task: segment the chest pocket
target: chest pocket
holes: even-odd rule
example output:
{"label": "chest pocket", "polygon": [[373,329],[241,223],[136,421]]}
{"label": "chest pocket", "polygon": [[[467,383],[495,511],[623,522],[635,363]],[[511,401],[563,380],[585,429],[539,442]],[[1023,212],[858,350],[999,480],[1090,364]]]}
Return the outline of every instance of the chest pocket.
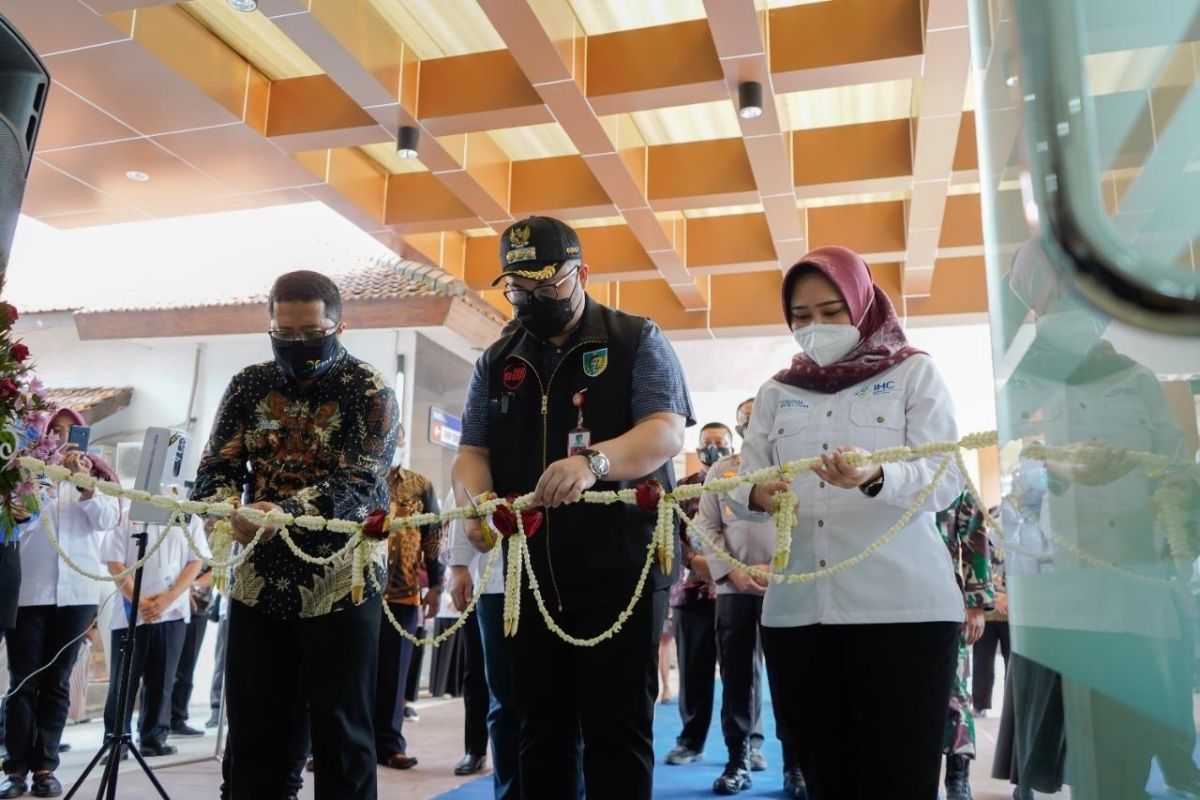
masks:
{"label": "chest pocket", "polygon": [[897,398],[854,403],[850,408],[849,444],[864,448],[873,452],[879,449],[904,445],[906,425],[903,400]]}
{"label": "chest pocket", "polygon": [[768,440],[773,446],[775,464],[780,465],[812,455],[810,446],[806,446],[807,441],[806,430],[809,426],[810,413],[789,413],[786,417],[776,418],[774,426],[768,436]]}

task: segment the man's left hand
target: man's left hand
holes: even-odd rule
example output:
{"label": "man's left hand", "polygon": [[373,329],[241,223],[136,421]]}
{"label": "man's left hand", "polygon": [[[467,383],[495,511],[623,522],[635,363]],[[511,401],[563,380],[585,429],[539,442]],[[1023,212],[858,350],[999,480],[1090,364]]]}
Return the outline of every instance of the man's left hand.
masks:
{"label": "man's left hand", "polygon": [[[244,545],[249,544],[257,533],[259,526],[251,522],[244,517],[240,509],[232,515],[231,520],[234,530],[235,540]],[[267,513],[273,513],[281,511],[280,507],[274,504],[266,502],[258,502],[243,507],[254,509]],[[265,543],[277,533],[277,527],[268,523],[264,528],[261,543]]]}
{"label": "man's left hand", "polygon": [[968,608],[966,612],[966,620],[963,624],[962,631],[968,645],[973,645],[981,638],[984,631],[985,623],[985,613],[983,609],[979,608]]}
{"label": "man's left hand", "polygon": [[534,492],[533,505],[548,508],[553,508],[563,505],[569,505],[579,501],[583,493],[595,485],[597,479],[590,467],[587,459],[581,456],[573,456],[551,463],[543,474]]}
{"label": "man's left hand", "polygon": [[423,612],[426,620],[431,620],[437,617],[440,610],[440,606],[441,588],[430,588],[426,592],[422,599]]}

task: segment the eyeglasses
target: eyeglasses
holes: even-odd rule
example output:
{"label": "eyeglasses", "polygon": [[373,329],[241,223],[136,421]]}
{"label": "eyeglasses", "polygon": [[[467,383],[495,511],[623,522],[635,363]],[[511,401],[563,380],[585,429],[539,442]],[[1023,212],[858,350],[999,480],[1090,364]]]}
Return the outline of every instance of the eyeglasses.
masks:
{"label": "eyeglasses", "polygon": [[549,302],[558,299],[559,287],[578,272],[578,266],[556,282],[548,284],[541,284],[531,290],[523,289],[511,286],[504,291],[505,296],[513,306],[526,304],[532,299]]}
{"label": "eyeglasses", "polygon": [[268,329],[268,333],[273,340],[282,343],[290,343],[301,342],[307,345],[317,344],[336,329],[337,325],[326,328],[294,330],[290,329]]}

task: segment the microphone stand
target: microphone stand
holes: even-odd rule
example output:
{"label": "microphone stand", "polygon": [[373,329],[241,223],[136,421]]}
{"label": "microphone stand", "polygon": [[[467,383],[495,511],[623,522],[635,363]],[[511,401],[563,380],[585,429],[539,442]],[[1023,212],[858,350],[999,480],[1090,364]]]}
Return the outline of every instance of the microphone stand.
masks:
{"label": "microphone stand", "polygon": [[[130,696],[132,658],[136,639],[136,625],[142,584],[144,564],[135,570],[130,610],[127,616],[127,626],[121,649],[121,658],[115,679],[119,683],[113,732],[106,735],[104,742],[87,767],[65,795],[65,800],[71,800],[103,757],[108,754],[95,800],[116,800],[119,768],[124,749],[128,749],[163,800],[170,800],[168,795],[133,742],[131,732],[126,728],[127,709],[132,700]],[[143,522],[140,533],[131,534],[137,543],[137,562],[144,558],[148,540],[147,525]]]}

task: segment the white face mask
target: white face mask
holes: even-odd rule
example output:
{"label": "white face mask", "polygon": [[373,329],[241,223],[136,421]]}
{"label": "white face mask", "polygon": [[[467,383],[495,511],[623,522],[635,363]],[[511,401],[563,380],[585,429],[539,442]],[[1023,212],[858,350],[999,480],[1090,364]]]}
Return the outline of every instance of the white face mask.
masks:
{"label": "white face mask", "polygon": [[819,366],[824,367],[839,362],[855,348],[861,340],[861,333],[855,326],[847,324],[836,324],[814,323],[793,331],[793,337],[804,355]]}

